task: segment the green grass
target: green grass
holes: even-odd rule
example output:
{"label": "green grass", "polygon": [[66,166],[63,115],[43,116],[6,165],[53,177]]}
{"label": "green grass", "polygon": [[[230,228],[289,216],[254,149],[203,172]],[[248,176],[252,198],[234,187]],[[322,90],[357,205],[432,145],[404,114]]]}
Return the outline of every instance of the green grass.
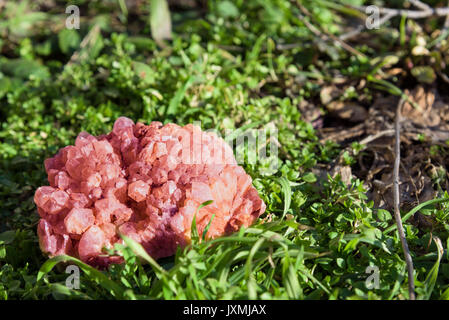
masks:
{"label": "green grass", "polygon": [[[406,270],[399,238],[393,230],[395,223],[390,212],[373,208],[373,203],[368,201],[362,181],[354,180],[349,188],[337,177],[320,180],[311,172],[317,165],[328,163],[338,155],[341,147],[333,143],[321,144],[312,125],[304,121],[297,106],[304,100],[316,102],[322,86],[332,80],[336,72],[354,80],[364,79],[371,83],[362,94],[370,97],[380,84],[385,92],[401,85],[391,78],[380,81],[374,77],[371,58],[391,53],[405,61],[408,57],[385,38],[392,37],[398,44],[402,35],[378,33],[377,41],[386,43],[378,49],[365,45],[358,47],[368,58],[354,57],[332,42],[321,43],[297,17],[299,10],[295,3],[284,0],[256,1],[209,1],[207,13],[197,9],[172,11],[174,38],[162,48],[151,37],[149,3],[143,6],[135,17],[128,17],[122,1],[78,1],[69,2],[80,5],[82,12],[81,30],[64,29],[64,1],[59,1],[53,10],[38,13],[40,1],[10,2],[0,16],[0,299],[361,299],[406,299],[408,295]],[[77,134],[84,130],[96,135],[109,132],[118,116],[127,116],[135,121],[185,124],[200,120],[204,129],[214,129],[222,133],[229,129],[277,127],[280,146],[277,172],[273,176],[261,174],[270,163],[243,164],[267,206],[267,212],[258,223],[233,235],[209,241],[199,241],[199,235],[190,246],[177,252],[176,256],[155,261],[145,255],[139,246],[127,239],[128,246],[116,245],[115,252],[125,258],[126,264],[112,266],[107,271],[98,271],[73,258],[62,256],[49,260],[40,253],[36,234],[38,215],[33,200],[35,188],[47,183],[43,162],[63,147],[73,143]],[[418,235],[418,229],[404,220],[404,226],[415,264],[415,279],[418,298],[435,299],[448,297],[449,272],[447,251],[441,257],[434,243],[425,251],[431,234]],[[331,2],[322,0],[312,5],[304,0],[317,21],[332,32],[339,33],[343,25],[341,13]],[[449,224],[448,193],[440,191],[439,200],[425,207],[424,214],[433,215],[443,229],[436,234],[447,248]],[[78,265],[82,271],[79,291],[66,288],[63,262]],[[380,273],[380,288],[369,290],[365,284],[367,266],[378,266]],[[79,44],[90,31],[93,40],[81,49]],[[290,49],[277,49],[276,44],[300,43]],[[79,58],[69,60],[76,51]]]}

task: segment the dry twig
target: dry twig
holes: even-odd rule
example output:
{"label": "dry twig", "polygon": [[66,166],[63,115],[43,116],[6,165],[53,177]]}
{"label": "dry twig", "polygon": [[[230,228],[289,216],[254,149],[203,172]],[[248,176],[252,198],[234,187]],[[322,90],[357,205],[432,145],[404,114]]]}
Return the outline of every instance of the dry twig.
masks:
{"label": "dry twig", "polygon": [[419,0],[409,0],[410,3],[416,7],[420,9],[425,11],[429,11],[433,9],[428,5]]}
{"label": "dry twig", "polygon": [[410,300],[415,300],[414,283],[414,276],[413,263],[405,236],[400,211],[400,204],[399,181],[400,155],[400,130],[401,112],[401,108],[405,100],[402,97],[396,109],[395,132],[395,158],[393,176],[394,207],[394,214],[397,226],[398,232],[401,242],[407,266],[408,271],[408,275],[409,295]]}

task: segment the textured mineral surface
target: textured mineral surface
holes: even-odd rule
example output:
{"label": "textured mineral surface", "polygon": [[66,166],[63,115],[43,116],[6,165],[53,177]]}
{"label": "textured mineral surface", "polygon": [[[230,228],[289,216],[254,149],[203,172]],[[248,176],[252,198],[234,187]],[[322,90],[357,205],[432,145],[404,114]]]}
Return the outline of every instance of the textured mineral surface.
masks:
{"label": "textured mineral surface", "polygon": [[[112,133],[95,137],[85,132],[79,134],[74,145],[63,148],[53,157],[44,162],[50,186],[43,186],[37,189],[34,198],[41,218],[38,225],[38,233],[41,250],[50,256],[65,254],[77,257],[91,265],[102,267],[122,261],[120,257],[108,256],[103,252],[103,247],[112,248],[116,242],[122,243],[120,232],[140,243],[152,257],[156,259],[174,254],[178,246],[184,246],[190,242],[192,220],[195,212],[199,235],[204,230],[214,215],[206,237],[213,238],[236,231],[242,226],[250,226],[265,210],[265,205],[252,185],[251,177],[237,164],[230,146],[214,133],[204,132],[198,127],[190,124],[183,127],[173,124],[162,125],[159,121],[147,125],[136,123],[123,116],[116,120]],[[213,202],[197,211],[200,205],[209,199]]]}

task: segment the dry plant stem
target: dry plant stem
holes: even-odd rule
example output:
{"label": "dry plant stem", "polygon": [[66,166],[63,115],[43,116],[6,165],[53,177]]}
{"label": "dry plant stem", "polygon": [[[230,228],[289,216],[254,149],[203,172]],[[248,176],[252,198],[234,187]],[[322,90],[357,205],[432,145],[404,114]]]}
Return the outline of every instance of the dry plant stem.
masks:
{"label": "dry plant stem", "polygon": [[365,138],[359,142],[360,144],[365,145],[381,137],[386,136],[391,136],[394,134],[394,130],[393,129],[389,129],[387,130],[381,131],[373,135],[371,135]]}
{"label": "dry plant stem", "polygon": [[[340,36],[339,35],[339,39],[344,40],[348,40],[346,39],[352,38],[357,35],[361,33],[366,27],[366,25],[360,25],[354,30]],[[383,16],[383,17],[379,19],[378,23],[379,27],[388,21],[392,19],[395,15],[390,13],[388,13]]]}
{"label": "dry plant stem", "polygon": [[422,10],[428,11],[433,9],[428,5],[419,0],[409,0],[410,3],[416,7]]}
{"label": "dry plant stem", "polygon": [[415,300],[414,283],[414,276],[413,263],[405,236],[400,211],[400,204],[399,181],[400,155],[400,122],[401,114],[400,110],[405,100],[402,97],[396,109],[395,132],[395,158],[393,176],[394,207],[394,214],[397,226],[398,232],[401,242],[407,266],[408,272],[409,298],[411,300]]}

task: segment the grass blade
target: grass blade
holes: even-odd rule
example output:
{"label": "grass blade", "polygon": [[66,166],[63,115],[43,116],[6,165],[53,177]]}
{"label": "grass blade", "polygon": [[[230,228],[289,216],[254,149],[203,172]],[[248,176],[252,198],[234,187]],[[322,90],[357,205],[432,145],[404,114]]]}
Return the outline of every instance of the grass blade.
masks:
{"label": "grass blade", "polygon": [[437,260],[429,272],[424,282],[425,293],[420,297],[422,300],[426,300],[430,299],[432,293],[438,276],[440,262],[443,255],[443,249],[441,241],[438,237],[434,237],[433,239],[437,247],[438,256]]}
{"label": "grass blade", "polygon": [[108,290],[111,294],[117,298],[123,298],[124,288],[119,285],[115,282],[110,279],[105,274],[98,270],[88,265],[80,260],[70,256],[64,255],[59,255],[48,260],[42,265],[37,275],[37,281],[39,281],[54,268],[57,264],[70,262],[73,263],[82,269],[88,278],[94,281],[104,288]]}
{"label": "grass blade", "polygon": [[162,275],[166,273],[166,272],[146,251],[141,245],[132,239],[128,237],[123,234],[120,234],[120,235],[126,244],[135,254],[143,259],[148,263],[149,263],[155,272],[159,279]]}
{"label": "grass blade", "polygon": [[282,177],[278,179],[278,180],[282,188],[282,190],[284,194],[284,206],[282,218],[283,219],[287,213],[290,208],[291,202],[292,192],[289,181],[284,177]]}

